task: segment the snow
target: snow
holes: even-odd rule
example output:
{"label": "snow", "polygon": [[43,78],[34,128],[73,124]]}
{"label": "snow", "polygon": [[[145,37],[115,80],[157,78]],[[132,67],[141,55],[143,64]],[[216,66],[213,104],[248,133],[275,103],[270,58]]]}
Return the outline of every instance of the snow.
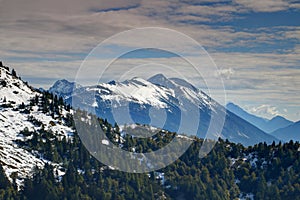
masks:
{"label": "snow", "polygon": [[182,135],[179,134],[175,136],[178,138],[189,140],[193,140],[193,138],[183,135]]}
{"label": "snow", "polygon": [[[141,104],[146,104],[151,105],[155,107],[162,108],[166,108],[167,104],[160,100],[165,99],[169,99],[170,96],[174,95],[173,91],[169,89],[155,85],[145,80],[138,78],[136,78],[129,81],[124,82],[120,83],[116,83],[115,85],[107,84],[100,84],[101,87],[107,88],[108,91],[107,94],[101,94],[102,99],[106,100],[110,100],[114,101],[118,103],[129,100]],[[98,91],[100,94],[103,89],[98,89]]]}
{"label": "snow", "polygon": [[109,141],[108,140],[104,140],[103,138],[102,143],[102,144],[107,145],[109,145]]}
{"label": "snow", "polygon": [[240,198],[238,199],[243,200],[248,200],[246,199],[254,200],[254,194],[253,193],[249,193],[244,195],[240,194]]}
{"label": "snow", "polygon": [[[194,87],[186,81],[179,79],[168,79],[160,74],[146,80],[139,78],[134,78],[122,82],[112,81],[108,83],[102,83],[95,85],[82,87],[67,95],[62,93],[62,96],[69,96],[64,99],[68,102],[72,101],[74,107],[79,107],[95,114],[99,117],[107,119],[112,124],[116,122],[120,125],[131,124],[136,122],[142,124],[147,123],[155,126],[159,128],[164,128],[173,131],[178,126],[171,123],[165,123],[168,125],[164,127],[164,121],[170,120],[167,116],[171,116],[178,119],[185,116],[196,119],[194,120],[187,120],[180,133],[194,135],[197,124],[196,124],[200,114],[204,111],[211,110],[215,112],[219,107],[218,103],[213,100],[203,92]],[[165,120],[162,120],[158,112],[160,112],[166,116]],[[145,122],[148,118],[147,113],[151,119],[151,123]],[[115,112],[123,112],[122,114],[117,116]],[[144,116],[140,117],[139,112],[140,110]],[[131,115],[127,115],[129,110]],[[209,116],[203,115],[209,119]]]}
{"label": "snow", "polygon": [[[31,98],[35,97],[36,95],[40,96],[40,94],[29,87],[21,80],[10,75],[10,73],[6,71],[6,76],[4,80],[7,84],[4,86],[0,84],[0,161],[6,174],[10,181],[12,181],[11,176],[12,173],[17,173],[18,177],[16,182],[19,187],[22,183],[24,178],[31,176],[34,167],[42,168],[47,162],[57,167],[58,177],[64,174],[60,169],[59,164],[48,161],[44,159],[36,152],[31,152],[20,147],[14,142],[17,140],[26,140],[31,138],[18,134],[26,128],[30,131],[38,131],[42,127],[37,127],[28,120],[29,116],[43,123],[45,130],[53,132],[60,140],[64,137],[71,138],[73,134],[74,130],[64,125],[64,122],[57,119],[53,119],[51,116],[39,111],[37,106],[33,107],[29,114],[23,113],[18,110],[19,105],[23,103],[26,105],[29,104]],[[4,107],[8,102],[12,102],[10,107]],[[70,113],[63,109],[63,115],[66,115]],[[6,102],[3,101],[5,96]]]}
{"label": "snow", "polygon": [[165,183],[165,177],[164,173],[158,172],[157,171],[156,179],[160,180],[161,184],[164,185]]}
{"label": "snow", "polygon": [[[212,139],[218,137],[225,139],[229,139],[231,142],[240,143],[246,146],[253,145],[262,141],[269,143],[277,139],[272,136],[264,133],[260,130],[255,128],[247,122],[227,113],[225,108],[202,91],[196,88],[185,80],[177,78],[165,78],[162,74],[158,74],[146,80],[139,78],[135,78],[121,82],[113,81],[92,86],[88,86],[77,88],[70,94],[61,94],[67,102],[72,102],[74,107],[79,107],[95,114],[99,117],[106,119],[112,124],[116,122],[120,125],[127,123],[138,123],[142,124],[146,123],[154,125],[153,121],[158,122],[155,126],[173,131],[179,130],[177,124],[169,123],[163,123],[164,121],[169,122],[170,119],[181,119],[181,122],[185,121],[180,128],[180,133],[195,135],[197,128],[205,128],[210,120],[214,120],[221,123],[225,116],[227,115],[225,127],[222,131],[222,135],[216,131],[214,135],[208,136]],[[161,120],[161,116],[157,115],[153,115],[149,112],[152,108],[156,111],[161,111],[167,116],[165,120]],[[238,120],[244,126],[231,126]],[[200,119],[200,115],[204,123],[197,123]],[[199,137],[204,137],[205,132]],[[121,112],[122,114],[116,115]],[[148,120],[150,116],[151,120]]]}
{"label": "snow", "polygon": [[256,167],[257,166],[256,163],[258,160],[259,159],[255,158],[251,160],[250,159],[250,164],[252,167]]}
{"label": "snow", "polygon": [[73,82],[70,82],[64,79],[63,80],[59,80],[55,82],[53,86],[50,89],[49,87],[49,91],[50,93],[59,94],[68,94],[72,92],[74,88],[80,88],[81,86]]}
{"label": "snow", "polygon": [[231,163],[230,166],[233,166],[236,162],[237,161],[239,160],[235,158],[230,158]]}
{"label": "snow", "polygon": [[127,125],[120,125],[119,128],[120,132],[125,131],[129,128],[132,129],[134,129],[139,125],[135,124],[131,124]]}
{"label": "snow", "polygon": [[1,69],[6,72],[6,74],[5,79],[0,80],[6,83],[6,86],[0,85],[0,99],[3,103],[4,98],[5,100],[6,98],[6,102],[14,105],[18,105],[22,103],[22,102],[27,103],[28,103],[29,99],[33,97],[36,93],[30,88],[26,85],[19,79],[10,75],[10,74],[6,69],[2,68]]}
{"label": "snow", "polygon": [[92,107],[98,107],[98,105],[96,101],[94,101],[94,104],[93,102]]}
{"label": "snow", "polygon": [[249,139],[249,138],[250,137],[245,134],[238,131],[238,135],[246,138]]}
{"label": "snow", "polygon": [[[98,85],[86,87],[85,90],[88,93],[95,93],[95,95],[100,97],[104,101],[108,101],[112,102],[112,106],[119,106],[127,102],[134,102],[140,104],[150,105],[157,108],[168,108],[168,104],[165,102],[172,103],[171,99],[176,99],[178,100],[184,96],[188,101],[198,106],[203,105],[212,105],[211,99],[207,95],[193,87],[188,83],[180,85],[173,81],[165,78],[168,83],[156,84],[141,78],[136,78],[122,82],[114,82],[114,84],[106,83],[102,83]],[[94,101],[90,103],[92,107],[97,107],[97,102]],[[81,96],[83,94],[80,92]]]}

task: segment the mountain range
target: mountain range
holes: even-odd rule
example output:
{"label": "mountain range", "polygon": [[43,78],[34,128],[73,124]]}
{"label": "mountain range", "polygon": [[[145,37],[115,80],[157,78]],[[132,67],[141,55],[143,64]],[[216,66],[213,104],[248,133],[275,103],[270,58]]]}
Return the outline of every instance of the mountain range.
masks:
{"label": "mountain range", "polygon": [[288,142],[291,140],[298,141],[300,141],[300,121],[298,121],[286,127],[278,129],[270,134],[274,136],[277,138],[283,141]]}
{"label": "mountain range", "polygon": [[270,133],[277,130],[278,129],[286,127],[292,124],[293,124],[293,122],[284,118],[285,117],[280,116],[276,116],[273,118],[269,120],[265,118],[259,117],[255,115],[249,113],[237,105],[233,103],[228,103],[226,106],[227,109],[232,112],[251,123],[267,133]]}
{"label": "mountain range", "polygon": [[76,107],[86,110],[108,120],[112,124],[116,122],[121,125],[124,124],[146,124],[171,131],[182,133],[189,135],[196,135],[201,138],[204,138],[209,126],[210,120],[213,114],[218,116],[224,114],[225,118],[224,126],[220,136],[233,142],[240,143],[244,145],[252,145],[261,142],[271,143],[279,139],[266,133],[255,126],[226,109],[203,92],[184,80],[177,78],[168,78],[161,74],[158,74],[146,80],[137,77],[121,82],[113,81],[92,86],[76,86],[76,84],[64,80],[56,82],[49,90],[49,91],[62,97],[68,103]]}
{"label": "mountain range", "polygon": [[296,122],[291,122],[293,121],[288,120],[281,116],[276,116],[270,120],[256,116],[247,112],[237,105],[233,103],[228,103],[226,106],[227,109],[244,119],[256,126],[262,130],[279,139],[283,141],[288,142],[291,140],[298,141],[300,141],[300,121]]}
{"label": "mountain range", "polygon": [[[196,199],[209,199],[216,185],[220,189],[216,194],[223,195],[231,193],[229,199],[258,196],[265,187],[283,187],[275,190],[281,191],[283,197],[290,189],[272,181],[277,180],[292,185],[297,189],[299,168],[299,143],[287,143],[268,146],[262,142],[271,137],[248,122],[229,111],[202,92],[184,80],[157,75],[147,80],[136,78],[122,82],[113,81],[95,86],[79,86],[66,80],[58,82],[57,86],[59,90],[52,86],[52,91],[60,91],[66,99],[74,99],[74,92],[78,90],[89,97],[90,91],[106,100],[107,106],[112,104],[121,106],[125,103],[129,104],[130,115],[134,115],[137,110],[132,110],[137,103],[142,111],[149,106],[148,116],[151,115],[150,125],[158,125],[163,124],[159,120],[168,121],[169,115],[176,119],[178,113],[169,114],[168,110],[186,112],[183,108],[194,109],[199,109],[201,124],[204,117],[210,117],[212,113],[225,112],[226,116],[222,137],[237,142],[254,143],[260,144],[247,148],[221,139],[211,153],[206,156],[202,162],[199,157],[199,149],[204,140],[180,135],[153,127],[134,124],[121,126],[113,126],[103,119],[91,120],[92,115],[86,112],[72,109],[60,98],[44,90],[40,91],[35,89],[18,77],[14,71],[10,72],[8,68],[0,65],[0,199],[42,199],[46,196],[50,199],[95,199],[103,198],[110,199],[117,195],[123,199],[136,199],[141,197],[146,200],[151,194],[159,199],[176,199],[179,193],[185,199],[192,195]],[[168,167],[148,174],[135,174],[120,172],[114,168],[96,161],[83,144],[75,128],[73,114],[80,112],[84,123],[83,129],[100,125],[106,132],[107,139],[99,141],[104,145],[109,146],[113,143],[120,148],[130,152],[128,159],[137,159],[138,163],[145,162],[149,167],[154,165],[142,156],[136,156],[140,152],[148,152],[160,148],[174,139],[194,141],[191,147],[175,162]],[[250,177],[258,177],[262,172],[268,174],[262,187],[247,187],[252,183],[256,183]],[[145,130],[149,130],[155,134],[145,140],[135,136]],[[99,100],[89,99],[83,104],[88,108],[97,108]],[[201,186],[196,191],[184,188],[191,183],[196,183],[191,189]],[[100,154],[111,161],[111,152]],[[123,116],[116,107],[113,114]],[[273,197],[273,188],[265,193]],[[205,190],[202,185],[209,185],[210,190]],[[287,127],[293,128],[300,125],[296,123]],[[295,189],[294,196],[299,193]],[[246,171],[253,170],[251,174]],[[171,129],[173,124],[168,124]],[[179,106],[183,101],[183,107]],[[267,182],[273,185],[267,186]],[[195,111],[190,113],[192,119],[192,115]],[[63,86],[68,83],[68,87]]]}

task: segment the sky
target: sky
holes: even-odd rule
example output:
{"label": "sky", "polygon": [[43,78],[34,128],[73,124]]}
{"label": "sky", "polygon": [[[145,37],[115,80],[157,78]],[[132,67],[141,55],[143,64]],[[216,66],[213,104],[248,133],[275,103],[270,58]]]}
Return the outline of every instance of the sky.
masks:
{"label": "sky", "polygon": [[[235,103],[253,114],[267,118],[272,118],[278,114],[294,121],[300,121],[300,1],[292,0],[235,0],[231,1],[221,0],[110,0],[28,0],[24,1],[14,0],[0,0],[0,59],[4,64],[16,69],[19,75],[35,87],[49,88],[55,80],[62,79],[74,80],[77,72],[84,59],[98,44],[118,33],[136,28],[151,27],[160,27],[174,30],[185,34],[201,44],[215,62],[218,68],[218,76],[222,77],[226,93],[226,101]],[[158,61],[166,65],[172,66],[179,65],[178,57],[158,51],[124,56],[120,59],[123,66],[127,63],[138,63],[142,60],[147,62]],[[113,51],[120,50],[131,43],[114,43]],[[182,44],[174,37],[175,46],[180,50]],[[129,42],[136,38],[128,38]]]}

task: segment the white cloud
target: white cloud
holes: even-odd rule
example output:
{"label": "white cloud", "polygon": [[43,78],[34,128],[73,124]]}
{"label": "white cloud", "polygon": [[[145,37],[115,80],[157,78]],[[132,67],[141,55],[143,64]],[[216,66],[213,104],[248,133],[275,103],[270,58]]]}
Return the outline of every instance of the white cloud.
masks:
{"label": "white cloud", "polygon": [[[274,51],[270,53],[259,53],[231,52],[210,52],[216,63],[223,68],[217,73],[223,77],[229,98],[234,102],[237,98],[244,102],[248,99],[254,102],[258,101],[266,105],[275,105],[283,102],[287,104],[299,106],[300,98],[300,78],[299,65],[300,61],[299,34],[299,27],[264,27],[255,31],[244,29],[237,31],[232,26],[214,26],[199,24],[199,22],[210,22],[227,20],[249,11],[264,12],[283,10],[293,7],[295,8],[300,5],[280,0],[257,1],[249,0],[238,0],[234,3],[219,4],[208,6],[192,5],[198,2],[171,0],[164,1],[158,0],[127,1],[95,0],[84,1],[78,0],[56,0],[52,1],[42,0],[30,0],[26,1],[10,0],[2,0],[0,10],[0,42],[1,46],[0,55],[4,62],[16,68],[21,76],[31,78],[41,77],[46,78],[72,78],[75,74],[81,63],[80,59],[99,43],[108,37],[125,30],[138,27],[157,26],[174,29],[190,36],[209,49],[236,48],[244,50],[254,49],[258,46],[266,44],[270,45],[274,44]],[[295,47],[287,48],[285,54],[277,53],[277,43],[284,43],[288,39],[295,41]],[[178,65],[175,58],[159,62],[169,65]],[[174,38],[174,44],[178,49],[182,48],[182,43]],[[128,38],[126,45],[137,38]],[[181,22],[183,21],[192,21],[191,24]]]}
{"label": "white cloud", "polygon": [[300,40],[300,28],[297,29],[288,31],[284,33],[286,38],[296,39]]}
{"label": "white cloud", "polygon": [[277,107],[269,105],[261,105],[257,107],[253,107],[246,109],[253,114],[265,117],[270,119],[271,118],[272,118],[278,115],[280,115],[282,114],[278,111]]}
{"label": "white cloud", "polygon": [[217,71],[217,75],[222,77],[226,79],[230,79],[232,75],[234,75],[235,72],[234,69],[230,68],[225,69],[223,68]]}
{"label": "white cloud", "polygon": [[289,2],[282,0],[260,0],[262,1],[254,0],[235,0],[236,3],[245,7],[245,8],[260,12],[271,12],[285,10],[289,8]]}

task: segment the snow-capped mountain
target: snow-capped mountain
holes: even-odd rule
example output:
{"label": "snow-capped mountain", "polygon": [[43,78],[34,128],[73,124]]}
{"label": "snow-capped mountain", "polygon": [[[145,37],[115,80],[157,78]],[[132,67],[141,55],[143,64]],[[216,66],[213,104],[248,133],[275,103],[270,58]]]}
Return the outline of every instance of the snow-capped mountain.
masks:
{"label": "snow-capped mountain", "polygon": [[281,116],[275,116],[274,118],[270,119],[271,120],[256,116],[247,112],[241,108],[237,105],[233,103],[228,103],[226,106],[227,109],[233,113],[244,119],[262,130],[267,133],[270,133],[275,131],[278,129],[286,127],[292,124],[293,124],[293,122],[288,120]]}
{"label": "snow-capped mountain", "polygon": [[[40,100],[41,94],[25,83],[14,74],[9,71],[9,68],[0,65],[1,74],[0,79],[0,161],[7,176],[10,178],[13,173],[17,174],[17,178],[16,182],[20,186],[24,177],[29,177],[35,167],[41,168],[47,163],[54,165],[58,169],[59,164],[50,162],[39,156],[37,152],[30,151],[23,148],[18,145],[17,141],[25,141],[33,136],[21,134],[21,132],[25,130],[29,132],[35,131],[39,132],[43,126],[43,130],[53,132],[57,138],[67,137],[68,138],[72,136],[73,130],[64,124],[64,121],[55,116],[52,116],[39,110],[39,107],[31,104],[32,99]],[[63,115],[71,114],[62,108],[62,110]]]}
{"label": "snow-capped mountain", "polygon": [[48,91],[51,93],[65,97],[69,94],[72,93],[72,92],[74,88],[78,88],[82,86],[78,85],[77,86],[74,82],[70,82],[64,79],[62,80],[56,81],[52,87],[50,87]]}
{"label": "snow-capped mountain", "polygon": [[[184,80],[176,78],[167,78],[160,73],[147,80],[139,78],[135,78],[121,82],[112,81],[108,83],[103,83],[98,85],[75,88],[72,93],[62,95],[68,103],[73,103],[73,107],[79,107],[93,113],[102,118],[106,118],[110,123],[127,124],[139,123],[140,124],[148,124],[152,126],[157,127],[176,132],[195,135],[195,131],[198,137],[203,138],[207,132],[212,114],[225,113],[226,117],[224,126],[221,137],[237,143],[241,143],[245,145],[252,145],[261,142],[271,143],[273,141],[279,141],[274,137],[267,134],[253,125],[230,112],[207,95],[203,92]],[[60,92],[53,86],[50,90],[58,95]]]}
{"label": "snow-capped mountain", "polygon": [[291,140],[296,141],[300,141],[300,121],[298,121],[286,127],[278,129],[270,134],[286,142],[289,142]]}

